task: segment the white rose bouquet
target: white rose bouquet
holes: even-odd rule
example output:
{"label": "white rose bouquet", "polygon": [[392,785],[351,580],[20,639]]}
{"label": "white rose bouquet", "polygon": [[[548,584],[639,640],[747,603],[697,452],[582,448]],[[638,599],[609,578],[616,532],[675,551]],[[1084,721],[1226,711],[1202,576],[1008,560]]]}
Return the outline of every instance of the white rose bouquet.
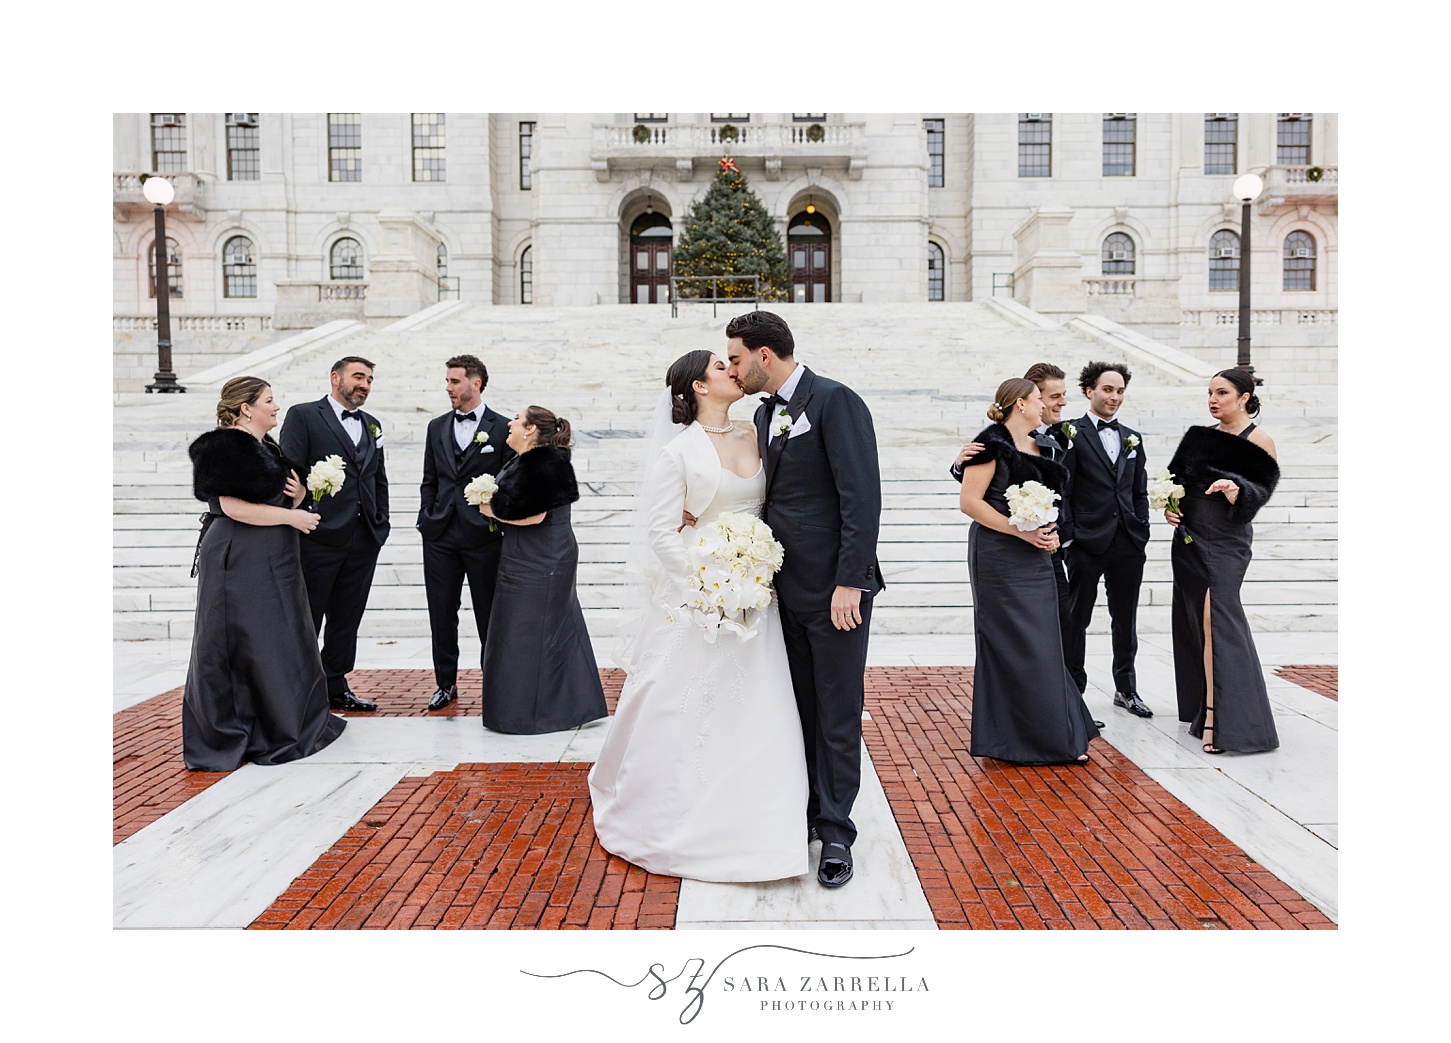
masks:
{"label": "white rose bouquet", "polygon": [[708,642],[713,644],[722,630],[732,634],[742,641],[752,638],[759,630],[760,612],[768,607],[772,596],[771,581],[783,562],[784,551],[767,524],[760,519],[745,513],[724,513],[708,525],[686,549],[685,605],[680,621],[699,626]]}
{"label": "white rose bouquet", "polygon": [[492,497],[497,490],[497,482],[491,474],[483,473],[472,480],[464,487],[463,494],[466,502],[474,506],[490,502]]}
{"label": "white rose bouquet", "polygon": [[[1180,513],[1180,499],[1185,493],[1184,487],[1176,483],[1175,478],[1167,468],[1161,468],[1148,483],[1147,490],[1151,509],[1162,510],[1166,509],[1175,513]],[[1194,540],[1181,520],[1178,529],[1178,533],[1185,543],[1190,543]]]}
{"label": "white rose bouquet", "polygon": [[1028,481],[1020,484],[1010,485],[1005,492],[1010,511],[1009,522],[1013,527],[1025,532],[1040,528],[1057,520],[1059,515],[1059,510],[1055,503],[1061,496],[1037,481]]}
{"label": "white rose bouquet", "polygon": [[311,465],[305,487],[311,492],[313,504],[320,501],[324,495],[335,495],[343,486],[345,479],[345,463],[338,455],[331,455]]}

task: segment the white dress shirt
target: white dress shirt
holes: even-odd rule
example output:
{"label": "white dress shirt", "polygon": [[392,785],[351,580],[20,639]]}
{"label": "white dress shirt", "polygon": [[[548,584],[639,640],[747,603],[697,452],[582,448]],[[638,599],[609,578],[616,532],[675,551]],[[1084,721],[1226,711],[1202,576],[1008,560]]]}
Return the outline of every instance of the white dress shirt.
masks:
{"label": "white dress shirt", "polygon": [[1120,450],[1120,432],[1116,430],[1102,426],[1108,422],[1098,417],[1094,414],[1091,414],[1096,427],[1099,438],[1111,462],[1116,464]]}
{"label": "white dress shirt", "polygon": [[789,402],[801,380],[805,369],[804,365],[798,364],[776,393],[782,399]]}
{"label": "white dress shirt", "polygon": [[465,450],[474,439],[483,417],[485,407],[482,399],[470,410],[453,410],[453,417],[456,418],[463,413],[473,412],[475,416],[474,422],[453,420],[454,436],[459,451]]}
{"label": "white dress shirt", "polygon": [[349,409],[334,396],[330,394],[327,399],[344,430],[355,446],[359,445],[363,434],[363,424],[360,418],[354,417],[343,419],[342,414]]}

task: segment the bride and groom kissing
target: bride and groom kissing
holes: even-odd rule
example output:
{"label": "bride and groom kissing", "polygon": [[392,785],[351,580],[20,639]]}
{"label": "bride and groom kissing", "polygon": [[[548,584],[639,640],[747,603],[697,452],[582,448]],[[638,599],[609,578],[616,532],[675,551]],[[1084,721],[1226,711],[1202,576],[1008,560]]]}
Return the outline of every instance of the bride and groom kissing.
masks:
{"label": "bride and groom kissing", "polygon": [[[851,810],[860,786],[861,730],[868,634],[874,596],[885,586],[876,556],[881,504],[879,469],[871,414],[856,392],[797,363],[789,326],[776,314],[754,310],[729,321],[725,359],[706,350],[692,351],[671,365],[656,411],[637,499],[628,569],[636,573],[644,610],[622,657],[629,674],[602,751],[589,777],[596,833],[605,849],[652,872],[707,881],[768,881],[808,873],[811,842],[821,840],[817,877],[825,888],[841,887],[853,876]],[[686,547],[695,541],[694,529],[729,511],[761,516],[785,551],[772,600],[748,641],[725,635],[714,642],[669,615],[685,601]],[[729,408],[747,394],[764,394],[751,426],[729,417]]]}

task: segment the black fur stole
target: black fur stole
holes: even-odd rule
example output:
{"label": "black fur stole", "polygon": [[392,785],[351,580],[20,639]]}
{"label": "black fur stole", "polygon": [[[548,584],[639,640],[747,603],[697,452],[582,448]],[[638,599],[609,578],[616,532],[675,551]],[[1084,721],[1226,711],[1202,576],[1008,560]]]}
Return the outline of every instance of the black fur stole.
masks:
{"label": "black fur stole", "polygon": [[491,500],[491,510],[497,517],[507,520],[517,520],[571,504],[580,498],[576,478],[572,467],[570,450],[558,446],[542,445],[522,453],[503,467],[498,476],[498,487]]}
{"label": "black fur stole", "polygon": [[205,501],[217,496],[229,496],[255,503],[264,503],[274,498],[284,485],[290,466],[270,436],[265,445],[247,432],[234,428],[220,428],[204,433],[190,444],[188,451],[194,466],[193,489],[195,498]]}
{"label": "black fur stole", "polygon": [[1245,438],[1220,431],[1213,427],[1194,426],[1185,433],[1168,466],[1176,481],[1188,490],[1200,493],[1218,479],[1227,478],[1239,485],[1240,492],[1229,513],[1231,521],[1248,523],[1270,498],[1281,476],[1277,463],[1266,451]]}
{"label": "black fur stole", "polygon": [[1006,464],[1011,484],[1021,484],[1027,481],[1037,481],[1055,492],[1062,494],[1066,484],[1066,471],[1063,466],[1050,460],[1045,456],[1031,456],[1018,451],[1012,435],[1002,424],[993,423],[972,440],[983,444],[986,448],[965,462],[964,467],[978,465],[1000,460]]}

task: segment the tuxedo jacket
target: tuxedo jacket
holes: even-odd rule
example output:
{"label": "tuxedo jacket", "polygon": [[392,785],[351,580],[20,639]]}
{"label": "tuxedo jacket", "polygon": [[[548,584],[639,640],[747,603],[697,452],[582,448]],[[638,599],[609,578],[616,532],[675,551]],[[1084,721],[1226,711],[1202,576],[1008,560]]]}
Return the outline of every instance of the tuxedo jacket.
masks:
{"label": "tuxedo jacket", "polygon": [[[1149,514],[1145,447],[1139,433],[1120,423],[1120,449],[1117,462],[1111,462],[1092,417],[1087,415],[1073,421],[1077,434],[1064,458],[1064,465],[1068,473],[1068,486],[1060,519],[1059,536],[1063,541],[1074,540],[1074,547],[1095,554],[1106,553],[1117,528],[1122,527],[1134,546],[1142,550],[1149,538]],[[1133,450],[1126,445],[1131,435],[1139,440]]]}
{"label": "tuxedo jacket", "polygon": [[502,530],[489,533],[490,520],[464,499],[464,488],[475,478],[485,473],[497,476],[502,466],[517,454],[506,444],[509,419],[485,406],[477,431],[489,435],[486,442],[471,441],[461,453],[455,439],[454,410],[430,420],[427,429],[417,528],[425,539],[438,539],[445,534],[453,518],[458,518],[482,539],[502,537]]}
{"label": "tuxedo jacket", "polygon": [[388,482],[385,467],[382,426],[374,416],[359,410],[364,433],[356,446],[331,406],[328,397],[289,408],[279,441],[282,451],[299,468],[299,476],[305,485],[311,467],[326,456],[337,455],[344,461],[344,483],[337,493],[323,496],[315,508],[322,521],[309,537],[313,542],[330,546],[343,546],[348,542],[350,525],[360,517],[379,546],[385,541],[390,531]]}
{"label": "tuxedo jacket", "polygon": [[772,437],[780,406],[761,404],[753,417],[766,474],[765,520],[784,549],[784,562],[774,582],[786,603],[795,608],[819,604],[824,611],[836,586],[856,587],[871,595],[886,587],[877,558],[881,505],[879,464],[871,414],[862,399],[847,386],[805,369],[787,406],[794,432]]}

